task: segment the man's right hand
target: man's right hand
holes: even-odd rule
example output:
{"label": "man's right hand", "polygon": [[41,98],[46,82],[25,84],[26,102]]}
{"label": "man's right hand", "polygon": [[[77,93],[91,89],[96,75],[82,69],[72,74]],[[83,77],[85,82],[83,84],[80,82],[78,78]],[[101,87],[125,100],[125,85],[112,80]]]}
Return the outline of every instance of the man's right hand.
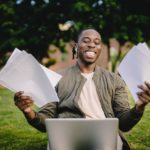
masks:
{"label": "man's right hand", "polygon": [[33,106],[33,101],[31,97],[26,95],[25,96],[23,91],[20,91],[16,93],[15,92],[14,99],[15,104],[28,118],[33,119],[34,119],[35,115],[35,113],[32,109],[31,107]]}

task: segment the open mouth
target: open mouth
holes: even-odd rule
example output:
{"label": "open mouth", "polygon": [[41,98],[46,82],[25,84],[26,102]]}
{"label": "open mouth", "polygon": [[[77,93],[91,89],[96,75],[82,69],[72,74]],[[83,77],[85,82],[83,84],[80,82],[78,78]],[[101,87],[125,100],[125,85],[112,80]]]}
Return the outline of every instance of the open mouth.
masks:
{"label": "open mouth", "polygon": [[97,52],[91,51],[85,51],[85,56],[91,58],[95,57],[96,53]]}

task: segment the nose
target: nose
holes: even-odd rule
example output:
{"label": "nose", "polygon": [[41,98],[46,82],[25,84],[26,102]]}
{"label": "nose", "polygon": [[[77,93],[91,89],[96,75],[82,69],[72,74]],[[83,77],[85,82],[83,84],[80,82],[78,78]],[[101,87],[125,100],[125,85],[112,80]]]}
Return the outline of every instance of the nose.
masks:
{"label": "nose", "polygon": [[95,46],[96,46],[94,42],[90,42],[88,45],[89,48],[95,48]]}

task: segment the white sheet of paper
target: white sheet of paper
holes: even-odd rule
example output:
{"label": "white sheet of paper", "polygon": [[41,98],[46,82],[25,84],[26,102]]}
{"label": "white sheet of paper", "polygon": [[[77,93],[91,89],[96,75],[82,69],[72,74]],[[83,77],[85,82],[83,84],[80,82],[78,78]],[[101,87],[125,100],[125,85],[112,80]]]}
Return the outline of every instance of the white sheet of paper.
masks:
{"label": "white sheet of paper", "polygon": [[[40,64],[43,70],[47,76],[53,87],[55,87],[58,82],[61,78],[62,76],[59,74],[51,70]],[[17,48],[16,47],[14,51],[7,62],[6,66],[5,64],[5,69],[6,67],[10,68],[12,65],[13,62],[13,66],[15,62],[19,60],[17,60],[18,55],[20,58],[20,54],[24,53],[23,56],[24,56],[28,53],[25,51],[21,51]]]}
{"label": "white sheet of paper", "polygon": [[[14,92],[20,91],[24,91],[27,95],[31,96],[35,102],[36,105],[40,107],[49,102],[55,101],[59,101],[58,97],[54,88],[54,87],[60,79],[62,77],[53,71],[53,75],[47,75],[52,73],[50,71],[39,64],[35,58],[31,55],[25,52],[26,51],[21,51],[17,49],[16,48],[7,63],[3,68],[0,73],[0,84],[13,91]],[[53,85],[52,86],[51,81],[53,81]]]}
{"label": "white sheet of paper", "polygon": [[118,70],[120,74],[126,83],[135,101],[135,103],[138,99],[137,94],[135,94],[141,90],[136,86],[143,84],[142,85],[145,83],[143,82],[146,81],[150,82],[150,51],[146,44],[145,43],[141,44],[141,43],[136,46],[133,47],[127,54],[120,64],[118,68]]}
{"label": "white sheet of paper", "polygon": [[45,73],[50,81],[53,87],[55,87],[58,82],[61,78],[62,76],[59,74],[58,74],[55,72],[49,69],[42,65],[41,66],[42,68]]}

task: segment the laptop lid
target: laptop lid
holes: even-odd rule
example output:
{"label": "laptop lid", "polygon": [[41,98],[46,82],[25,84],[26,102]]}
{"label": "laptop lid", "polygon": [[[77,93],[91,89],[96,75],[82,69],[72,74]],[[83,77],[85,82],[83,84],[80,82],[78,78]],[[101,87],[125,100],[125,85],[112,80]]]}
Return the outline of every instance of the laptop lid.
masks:
{"label": "laptop lid", "polygon": [[48,135],[50,150],[115,150],[117,149],[117,145],[118,125],[118,119],[114,118],[108,118],[106,119],[97,120],[93,119],[46,119],[46,127]]}

